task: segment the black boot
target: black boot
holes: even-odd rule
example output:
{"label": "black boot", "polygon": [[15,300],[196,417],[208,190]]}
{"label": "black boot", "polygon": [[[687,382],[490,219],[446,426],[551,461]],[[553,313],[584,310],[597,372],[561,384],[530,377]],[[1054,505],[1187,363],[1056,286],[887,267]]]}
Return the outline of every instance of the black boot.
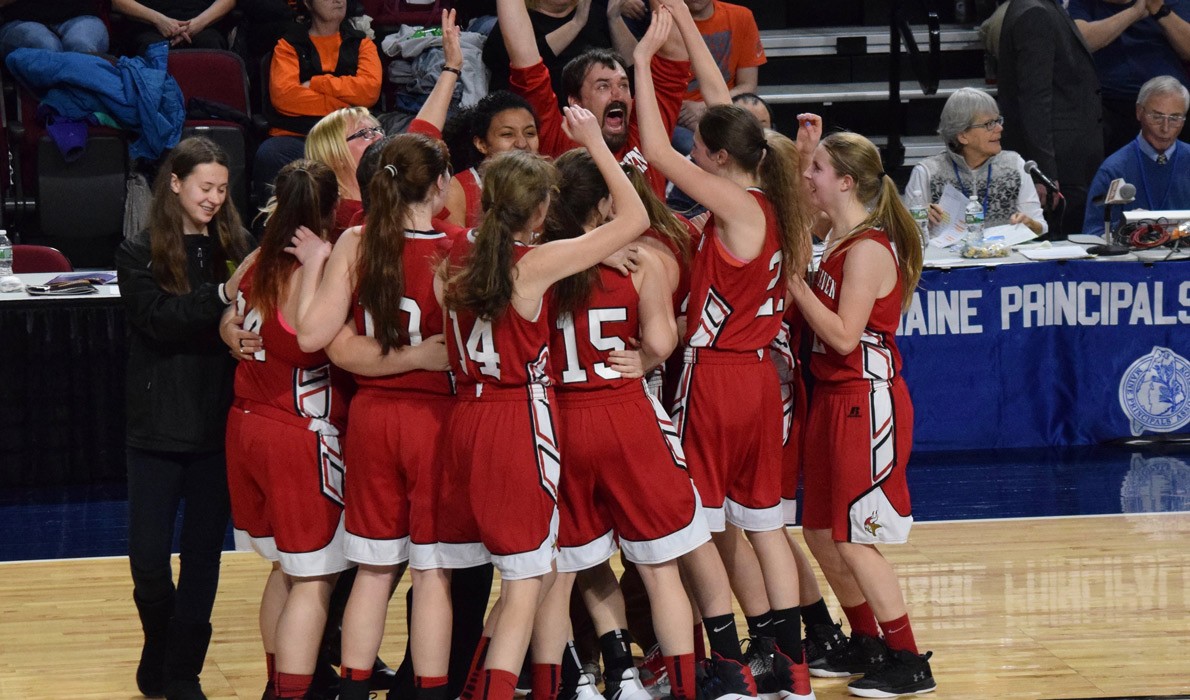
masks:
{"label": "black boot", "polygon": [[160,697],[164,695],[165,688],[164,665],[169,623],[173,610],[173,595],[159,602],[144,602],[134,594],[134,601],[137,607],[144,635],[144,641],[136,675],[137,686],[141,693],[147,697]]}
{"label": "black boot", "polygon": [[209,623],[188,622],[172,618],[169,624],[168,640],[165,657],[165,697],[169,700],[207,700],[199,682],[199,675],[203,666],[211,635],[212,629]]}

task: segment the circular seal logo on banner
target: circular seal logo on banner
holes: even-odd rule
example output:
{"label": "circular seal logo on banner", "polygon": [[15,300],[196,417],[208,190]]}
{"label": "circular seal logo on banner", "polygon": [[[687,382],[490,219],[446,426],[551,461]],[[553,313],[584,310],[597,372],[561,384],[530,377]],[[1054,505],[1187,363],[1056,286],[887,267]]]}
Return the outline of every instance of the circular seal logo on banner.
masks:
{"label": "circular seal logo on banner", "polygon": [[1122,408],[1129,418],[1132,434],[1137,437],[1145,430],[1156,432],[1174,432],[1190,422],[1190,402],[1186,393],[1190,385],[1190,362],[1167,348],[1155,346],[1150,353],[1137,359],[1124,373],[1119,386],[1119,400]]}

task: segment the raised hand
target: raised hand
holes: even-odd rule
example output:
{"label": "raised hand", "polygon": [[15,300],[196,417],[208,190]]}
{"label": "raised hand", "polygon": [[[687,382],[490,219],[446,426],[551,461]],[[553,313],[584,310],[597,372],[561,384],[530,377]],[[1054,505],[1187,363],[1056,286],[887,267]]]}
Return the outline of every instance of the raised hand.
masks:
{"label": "raised hand", "polygon": [[654,11],[649,28],[646,33],[638,42],[633,54],[636,64],[648,64],[657,53],[665,44],[668,39],[674,25],[674,19],[667,7],[662,6]]}
{"label": "raised hand", "polygon": [[292,245],[285,248],[285,252],[292,253],[304,266],[313,262],[325,262],[332,250],[332,245],[328,242],[323,240],[316,234],[305,226],[300,226],[295,231],[292,241]]}
{"label": "raised hand", "polygon": [[564,118],[562,125],[564,131],[569,138],[590,150],[598,144],[604,142],[599,122],[592,112],[580,106],[572,105],[563,108]]}
{"label": "raised hand", "polygon": [[805,157],[811,157],[821,139],[823,131],[823,121],[819,115],[811,113],[802,113],[797,115],[798,127],[796,141],[797,151]]}
{"label": "raised hand", "polygon": [[445,67],[460,69],[463,67],[463,55],[461,45],[461,29],[456,22],[456,9],[442,10],[442,33]]}

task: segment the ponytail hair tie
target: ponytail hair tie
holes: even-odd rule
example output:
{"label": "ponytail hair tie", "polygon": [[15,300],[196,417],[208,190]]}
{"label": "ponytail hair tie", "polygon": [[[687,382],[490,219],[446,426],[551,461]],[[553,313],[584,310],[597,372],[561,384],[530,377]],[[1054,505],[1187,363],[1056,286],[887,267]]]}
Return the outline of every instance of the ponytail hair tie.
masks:
{"label": "ponytail hair tie", "polygon": [[397,169],[393,164],[389,164],[384,166],[384,170],[388,172],[391,177],[395,179],[398,173]]}

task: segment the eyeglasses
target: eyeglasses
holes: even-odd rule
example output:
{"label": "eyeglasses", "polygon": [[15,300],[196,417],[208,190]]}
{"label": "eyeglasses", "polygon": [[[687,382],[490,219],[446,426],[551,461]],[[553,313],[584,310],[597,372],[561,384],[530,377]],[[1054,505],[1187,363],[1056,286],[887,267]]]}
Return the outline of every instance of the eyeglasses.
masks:
{"label": "eyeglasses", "polygon": [[382,137],[385,132],[380,126],[370,126],[359,130],[346,137],[346,141],[349,142],[353,140],[363,138],[369,140],[373,140]]}
{"label": "eyeglasses", "polygon": [[1181,125],[1185,119],[1185,115],[1181,115],[1177,114],[1169,115],[1157,112],[1150,112],[1145,109],[1144,114],[1147,120],[1154,125],[1159,126],[1163,124],[1167,124],[1174,127]]}
{"label": "eyeglasses", "polygon": [[1004,116],[1000,116],[993,119],[980,123],[969,126],[968,129],[973,129],[981,127],[987,131],[990,132],[994,131],[997,126],[1003,126],[1004,122]]}

